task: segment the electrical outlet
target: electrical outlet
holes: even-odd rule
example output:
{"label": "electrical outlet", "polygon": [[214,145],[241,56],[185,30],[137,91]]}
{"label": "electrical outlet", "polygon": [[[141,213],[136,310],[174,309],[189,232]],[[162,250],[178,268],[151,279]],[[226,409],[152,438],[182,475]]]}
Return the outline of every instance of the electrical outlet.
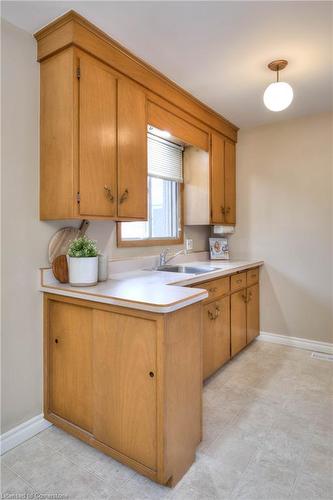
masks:
{"label": "electrical outlet", "polygon": [[185,245],[186,251],[194,250],[193,249],[193,240],[191,239],[186,239],[185,241]]}

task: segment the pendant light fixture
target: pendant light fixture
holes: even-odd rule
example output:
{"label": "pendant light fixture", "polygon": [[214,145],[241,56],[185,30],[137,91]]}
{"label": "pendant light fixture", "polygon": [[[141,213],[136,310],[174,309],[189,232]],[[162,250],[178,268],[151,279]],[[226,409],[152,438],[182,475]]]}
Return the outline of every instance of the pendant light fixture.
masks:
{"label": "pendant light fixture", "polygon": [[288,62],[287,60],[275,60],[268,64],[268,68],[273,71],[277,72],[277,81],[269,85],[265,90],[263,98],[265,106],[270,110],[276,112],[281,111],[287,108],[291,103],[293,99],[293,89],[288,83],[279,81],[279,71],[283,70],[287,66]]}

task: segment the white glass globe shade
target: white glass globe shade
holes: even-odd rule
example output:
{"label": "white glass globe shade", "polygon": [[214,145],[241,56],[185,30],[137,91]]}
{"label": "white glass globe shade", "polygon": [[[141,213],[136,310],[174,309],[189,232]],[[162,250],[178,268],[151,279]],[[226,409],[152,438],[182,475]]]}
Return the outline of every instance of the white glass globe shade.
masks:
{"label": "white glass globe shade", "polygon": [[269,85],[265,90],[263,98],[265,106],[270,110],[276,112],[286,109],[291,103],[293,99],[293,92],[292,88],[288,83],[284,82],[276,82]]}

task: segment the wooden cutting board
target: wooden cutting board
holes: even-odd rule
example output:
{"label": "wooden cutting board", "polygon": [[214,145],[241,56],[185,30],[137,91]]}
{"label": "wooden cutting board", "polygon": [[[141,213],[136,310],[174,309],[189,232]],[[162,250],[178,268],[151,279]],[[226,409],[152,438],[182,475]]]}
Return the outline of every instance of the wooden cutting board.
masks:
{"label": "wooden cutting board", "polygon": [[54,275],[56,279],[62,283],[68,283],[69,279],[67,256],[65,255],[59,255],[53,260],[52,265],[52,270]]}
{"label": "wooden cutting board", "polygon": [[49,261],[51,265],[55,258],[61,255],[67,255],[69,245],[71,241],[85,234],[89,225],[89,220],[83,220],[79,228],[71,227],[66,227],[59,230],[51,237],[48,249]]}

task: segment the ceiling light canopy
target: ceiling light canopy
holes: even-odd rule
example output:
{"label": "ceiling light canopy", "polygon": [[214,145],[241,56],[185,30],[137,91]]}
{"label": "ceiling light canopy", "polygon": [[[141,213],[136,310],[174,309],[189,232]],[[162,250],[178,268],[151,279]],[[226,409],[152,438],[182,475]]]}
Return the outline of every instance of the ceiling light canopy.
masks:
{"label": "ceiling light canopy", "polygon": [[266,89],[263,97],[264,103],[267,108],[272,111],[277,112],[281,111],[287,108],[291,103],[293,99],[293,89],[288,83],[279,81],[279,72],[287,66],[288,61],[284,60],[275,60],[268,64],[269,69],[277,73],[277,81],[269,85]]}

